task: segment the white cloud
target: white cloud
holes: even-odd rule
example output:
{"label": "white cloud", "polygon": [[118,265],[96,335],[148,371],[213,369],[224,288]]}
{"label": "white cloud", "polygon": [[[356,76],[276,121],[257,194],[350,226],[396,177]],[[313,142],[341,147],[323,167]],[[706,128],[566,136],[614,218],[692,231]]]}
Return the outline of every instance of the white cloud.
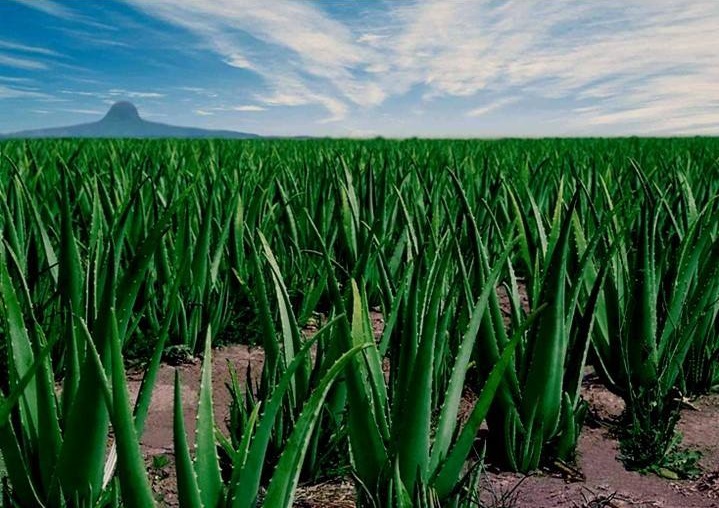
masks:
{"label": "white cloud", "polygon": [[243,69],[247,69],[251,70],[255,68],[253,65],[246,57],[239,53],[235,51],[228,54],[224,61],[229,66],[238,68]]}
{"label": "white cloud", "polygon": [[312,96],[313,102],[317,102],[323,106],[330,114],[330,116],[321,120],[320,123],[325,123],[338,122],[344,120],[349,110],[349,109],[345,103],[332,97],[319,95]]}
{"label": "white cloud", "polygon": [[75,114],[88,115],[101,115],[105,113],[104,111],[96,110],[92,109],[75,108],[59,109],[61,111]]}
{"label": "white cloud", "polygon": [[43,13],[52,16],[68,21],[77,22],[99,29],[109,31],[117,31],[117,27],[98,22],[90,17],[82,15],[55,0],[8,0],[22,5],[26,7]]}
{"label": "white cloud", "polygon": [[231,108],[231,110],[239,112],[261,112],[266,110],[266,108],[261,106],[253,105],[238,105],[240,106],[235,106]]}
{"label": "white cloud", "polygon": [[278,87],[287,92],[280,92],[266,96],[257,96],[256,99],[261,102],[270,106],[288,106],[288,107],[318,104],[324,107],[331,115],[319,121],[321,123],[327,123],[339,121],[344,119],[349,109],[347,105],[342,101],[332,96],[314,92],[305,88],[301,82],[296,80],[288,79]]}
{"label": "white cloud", "polygon": [[[690,3],[668,0],[651,3],[640,0],[631,0],[622,4],[574,2],[570,1],[542,2],[513,1],[501,2],[457,0],[450,2],[430,0],[397,9],[397,15],[405,28],[393,36],[389,44],[394,50],[385,85],[400,93],[420,84],[429,88],[429,97],[483,95],[487,93],[571,102],[589,101],[600,108],[596,111],[587,111],[570,120],[578,125],[620,125],[631,122],[637,131],[654,127],[659,123],[683,117],[676,125],[687,125],[690,117],[702,109],[719,119],[719,51],[719,3],[705,0]],[[492,105],[472,111],[478,115],[493,109]]]}
{"label": "white cloud", "polygon": [[35,80],[25,77],[18,77],[0,76],[0,81],[8,83],[25,84],[31,83],[35,83]]}
{"label": "white cloud", "polygon": [[193,93],[203,97],[214,98],[218,97],[218,93],[212,90],[200,87],[180,86],[182,87],[177,87],[177,90]]}
{"label": "white cloud", "polygon": [[68,99],[47,95],[43,97],[38,97],[38,100],[45,103],[64,103],[73,102],[69,99]]}
{"label": "white cloud", "polygon": [[[100,23],[89,23],[85,22],[84,24],[91,25],[86,28],[80,29],[61,28],[62,32],[86,45],[120,48],[127,48],[131,47],[131,44],[117,38],[105,37],[100,37],[96,28],[100,28],[106,30],[114,30],[114,27],[108,27]],[[114,37],[118,37],[116,34],[110,34]],[[94,25],[100,25],[99,27]]]}
{"label": "white cloud", "polygon": [[519,101],[519,98],[515,97],[507,97],[477,108],[472,109],[467,112],[465,116],[472,117],[480,117],[509,105],[513,104]]}
{"label": "white cloud", "polygon": [[113,103],[120,98],[133,99],[158,99],[166,97],[166,94],[152,91],[135,91],[123,89],[113,88],[105,91],[87,91],[62,89],[59,93],[66,95],[73,95],[81,97],[88,97],[103,100],[104,102]]}
{"label": "white cloud", "polygon": [[376,34],[370,33],[366,33],[368,34],[363,34],[355,40],[359,43],[366,43],[373,44],[378,43],[382,41],[388,37],[387,35]]}
{"label": "white cloud", "polygon": [[156,92],[140,91],[133,91],[122,89],[110,89],[106,94],[112,97],[122,97],[132,99],[156,99],[165,97],[165,94]]}
{"label": "white cloud", "polygon": [[[378,104],[385,98],[384,92],[376,85],[354,76],[354,71],[368,65],[374,58],[370,47],[356,43],[354,31],[342,22],[328,16],[315,3],[297,0],[278,0],[268,3],[263,0],[219,0],[212,2],[196,0],[126,0],[148,12],[192,31],[202,38],[228,65],[254,71],[262,77],[272,91],[268,95],[299,95],[298,102],[304,105],[313,104],[323,106],[330,114],[329,120],[335,120],[348,111],[345,100],[366,106]],[[249,35],[256,40],[262,41],[265,51],[271,51],[271,59],[250,49],[242,42],[242,35]]]}
{"label": "white cloud", "polygon": [[20,98],[25,99],[43,99],[49,97],[48,95],[44,93],[12,86],[0,85],[0,99],[16,99]]}
{"label": "white cloud", "polygon": [[0,48],[8,50],[41,55],[46,56],[62,56],[54,50],[49,49],[40,47],[21,44],[4,40],[0,40]]}
{"label": "white cloud", "polygon": [[71,19],[75,17],[75,13],[66,7],[55,1],[49,0],[10,0],[23,5],[29,8],[37,10],[49,15],[66,19]]}
{"label": "white cloud", "polygon": [[73,95],[90,97],[94,97],[99,98],[104,96],[106,95],[100,92],[90,92],[82,91],[68,90],[62,89],[64,90],[60,90],[60,94]]}
{"label": "white cloud", "polygon": [[209,116],[213,115],[218,112],[259,112],[266,111],[267,108],[262,106],[256,105],[242,105],[228,106],[224,105],[222,106],[204,107],[199,109],[195,109],[195,113],[204,116]]}
{"label": "white cloud", "polygon": [[10,55],[0,53],[0,65],[25,70],[42,70],[47,69],[47,65],[45,63],[35,60],[23,57],[8,56]]}

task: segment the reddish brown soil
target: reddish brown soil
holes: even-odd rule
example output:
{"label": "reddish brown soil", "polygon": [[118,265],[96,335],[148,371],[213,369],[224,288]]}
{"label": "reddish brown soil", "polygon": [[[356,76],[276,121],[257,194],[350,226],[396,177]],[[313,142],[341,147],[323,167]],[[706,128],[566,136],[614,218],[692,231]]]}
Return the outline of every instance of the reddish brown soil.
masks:
{"label": "reddish brown soil", "polygon": [[[153,486],[162,505],[169,506],[178,506],[176,483],[174,477],[173,444],[173,416],[174,382],[175,370],[179,371],[182,384],[183,405],[186,429],[190,445],[194,444],[195,422],[198,393],[200,383],[201,363],[198,359],[193,362],[175,367],[164,364],[160,367],[154,388],[151,405],[142,439],[142,448],[152,475]],[[230,382],[229,364],[236,370],[240,380],[245,381],[248,365],[256,376],[260,374],[265,353],[259,348],[251,349],[246,346],[231,346],[213,351],[212,363],[213,367],[213,406],[216,423],[225,430],[231,399],[226,383]],[[130,391],[135,395],[139,389],[142,377],[142,373],[129,373]]]}
{"label": "reddish brown soil", "polygon": [[[719,419],[719,394],[699,399],[695,404],[699,411],[685,410],[678,428],[684,436],[683,445],[703,452],[701,464],[706,474],[697,480],[671,481],[652,474],[646,475],[626,471],[618,458],[618,444],[607,429],[585,427],[579,441],[577,469],[585,476],[583,481],[567,481],[558,474],[543,472],[525,478],[521,475],[506,473],[488,473],[486,481],[484,499],[512,497],[515,503],[500,506],[543,508],[562,507],[648,507],[694,508],[719,507],[719,435],[716,430]],[[583,395],[590,403],[595,414],[601,417],[619,416],[623,407],[622,401],[599,385],[585,386]]]}
{"label": "reddish brown soil", "polygon": [[[517,474],[489,472],[485,475],[482,498],[487,507],[547,508],[554,507],[651,507],[698,508],[719,507],[719,395],[710,395],[693,403],[697,410],[685,409],[678,429],[684,436],[683,444],[703,452],[702,465],[705,473],[699,480],[671,481],[652,475],[627,472],[618,458],[617,442],[604,427],[585,427],[579,442],[578,469],[584,477],[583,481],[568,482],[557,474],[542,472],[526,477]],[[177,506],[172,447],[172,416],[174,368],[163,364],[159,372],[142,444],[153,479],[154,488],[162,505]],[[264,356],[261,348],[250,349],[246,346],[230,346],[213,351],[213,389],[215,417],[222,429],[227,416],[230,398],[225,385],[229,380],[228,362],[236,369],[240,380],[245,380],[248,364],[254,374],[259,374]],[[345,478],[323,484],[301,487],[294,506],[311,507],[354,507],[352,483]],[[200,361],[178,367],[182,378],[185,421],[191,443],[194,439],[194,425],[200,374]],[[593,416],[601,420],[609,420],[619,415],[624,407],[622,401],[599,384],[587,383],[583,388],[583,396],[589,402]],[[375,332],[380,333],[383,324],[381,316],[374,314],[373,321]],[[140,374],[130,375],[131,390],[139,389]],[[469,398],[465,402],[465,412],[472,408]]]}

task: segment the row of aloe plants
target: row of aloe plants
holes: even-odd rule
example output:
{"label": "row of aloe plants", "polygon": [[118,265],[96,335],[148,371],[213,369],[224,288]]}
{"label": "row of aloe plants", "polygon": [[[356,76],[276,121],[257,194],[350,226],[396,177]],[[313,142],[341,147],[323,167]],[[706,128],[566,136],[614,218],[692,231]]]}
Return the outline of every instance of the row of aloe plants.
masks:
{"label": "row of aloe plants", "polygon": [[[316,478],[349,447],[361,504],[462,503],[473,490],[461,481],[479,423],[488,416],[492,460],[525,472],[553,460],[572,460],[586,407],[578,394],[586,359],[626,401],[629,432],[622,448],[630,466],[644,468],[670,461],[680,392],[707,390],[716,382],[717,328],[715,199],[696,172],[674,170],[670,179],[652,174],[631,161],[626,175],[571,169],[568,175],[528,162],[512,174],[486,156],[482,168],[461,143],[449,155],[437,145],[383,146],[379,156],[366,147],[318,152],[288,143],[280,157],[267,157],[271,167],[242,172],[214,144],[172,145],[164,156],[144,157],[163,145],[137,144],[124,156],[114,152],[104,168],[90,169],[102,150],[86,153],[69,144],[67,157],[49,154],[56,167],[50,172],[30,149],[8,162],[2,227],[8,270],[5,321],[11,377],[5,384],[9,390],[32,368],[49,336],[56,341],[34,384],[16,407],[3,455],[19,455],[23,465],[7,493],[20,505],[19,492],[40,497],[47,505],[147,502],[148,491],[137,447],[156,369],[165,343],[178,339],[196,351],[208,348],[207,331],[225,329],[238,314],[254,316],[267,357],[259,386],[253,392],[236,381],[233,432],[229,439],[214,435],[207,388],[201,397],[202,436],[194,465],[185,451],[181,422],[177,421],[177,454],[186,503],[254,503],[265,495],[287,501],[299,477]],[[152,353],[145,391],[132,412],[124,396],[120,354],[145,338]],[[316,338],[316,352],[309,356],[301,329],[314,309],[329,315],[329,327]],[[480,396],[467,426],[456,428],[457,396],[469,386]],[[92,448],[76,449],[78,415],[92,407]],[[368,307],[379,306],[388,323],[376,346],[367,325]],[[215,454],[216,439],[232,461],[231,480],[224,485]],[[511,316],[506,323],[494,287],[506,284]],[[68,475],[59,474],[69,457],[81,464]],[[107,454],[110,424],[117,435],[113,451]],[[38,417],[59,422],[39,431]],[[64,383],[58,398],[51,389],[54,378]],[[130,417],[134,432],[116,433]],[[329,177],[310,179],[312,171]],[[276,417],[266,417],[271,403]]]}

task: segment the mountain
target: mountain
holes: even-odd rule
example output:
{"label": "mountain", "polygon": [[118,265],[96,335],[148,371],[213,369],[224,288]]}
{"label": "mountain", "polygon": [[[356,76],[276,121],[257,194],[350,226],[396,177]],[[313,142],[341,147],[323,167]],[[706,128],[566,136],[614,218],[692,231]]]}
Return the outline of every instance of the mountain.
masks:
{"label": "mountain", "polygon": [[0,138],[214,138],[237,139],[258,138],[256,134],[223,130],[209,130],[197,128],[176,126],[160,123],[147,121],[141,118],[136,107],[130,102],[122,101],[114,104],[100,121],[63,127],[21,131],[0,136]]}

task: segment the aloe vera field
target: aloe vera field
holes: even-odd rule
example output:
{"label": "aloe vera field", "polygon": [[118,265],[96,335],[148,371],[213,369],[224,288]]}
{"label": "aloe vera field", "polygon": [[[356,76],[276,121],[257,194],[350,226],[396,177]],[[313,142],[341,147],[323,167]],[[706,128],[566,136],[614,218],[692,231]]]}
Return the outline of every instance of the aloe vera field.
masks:
{"label": "aloe vera field", "polygon": [[712,138],[479,140],[475,141],[421,140],[41,140],[0,142],[0,469],[3,507],[227,507],[351,506],[364,507],[719,506],[719,140]]}

